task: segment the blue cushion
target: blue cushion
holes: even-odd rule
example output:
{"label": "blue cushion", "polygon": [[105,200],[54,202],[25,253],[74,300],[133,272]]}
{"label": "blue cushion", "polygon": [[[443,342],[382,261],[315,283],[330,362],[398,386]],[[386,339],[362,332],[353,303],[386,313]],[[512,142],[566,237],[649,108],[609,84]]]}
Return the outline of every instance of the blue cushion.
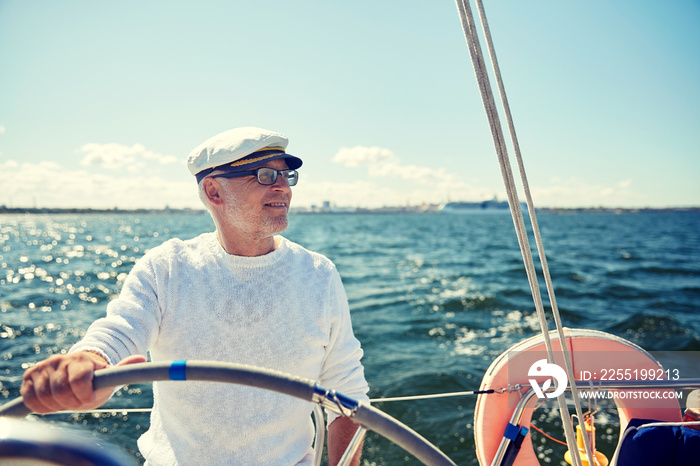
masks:
{"label": "blue cushion", "polygon": [[[676,426],[660,426],[658,427],[644,427],[639,429],[632,435],[628,435],[624,440],[619,450],[617,466],[677,466],[700,465],[700,431],[688,427]],[[637,427],[644,424],[659,422],[654,420],[632,419],[628,425],[628,429]]]}

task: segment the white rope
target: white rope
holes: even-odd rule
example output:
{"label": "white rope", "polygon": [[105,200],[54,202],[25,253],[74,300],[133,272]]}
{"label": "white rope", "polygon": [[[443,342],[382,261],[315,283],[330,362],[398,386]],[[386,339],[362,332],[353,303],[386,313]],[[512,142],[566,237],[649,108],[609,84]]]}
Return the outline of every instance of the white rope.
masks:
{"label": "white rope", "polygon": [[461,396],[466,396],[478,394],[474,391],[463,391],[461,392],[456,392],[436,394],[422,395],[406,396],[400,397],[378,398],[369,400],[372,403],[384,402],[407,401],[422,400],[452,397]]}
{"label": "white rope", "polygon": [[[546,348],[550,362],[554,363],[554,356],[537,280],[537,275],[527,237],[527,233],[518,198],[496,105],[479,43],[475,25],[468,0],[456,0],[469,50],[496,148],[510,208],[515,228]],[[574,378],[559,316],[539,232],[534,209],[506,96],[481,0],[476,0],[490,55],[506,114],[520,170],[529,212],[531,218],[548,291],[564,357],[567,374],[572,382],[572,389],[575,390]],[[568,446],[571,451],[577,451],[572,424],[564,397],[557,397]],[[586,438],[586,450],[590,464],[593,464],[592,455]],[[577,414],[581,412],[579,400],[574,395],[574,403],[577,409]],[[577,466],[581,466],[580,458],[576,455],[572,455]]]}
{"label": "white rope", "polygon": [[638,429],[650,427],[671,427],[696,426],[700,426],[700,421],[682,421],[678,422],[652,422],[635,427]]}
{"label": "white rope", "polygon": [[[433,394],[397,397],[375,398],[370,400],[371,403],[387,402],[412,401],[444,398],[462,396],[470,396],[478,393],[474,391],[463,391],[459,392],[453,392]],[[136,413],[148,413],[152,411],[152,408],[103,408],[101,409],[97,409],[81,411],[68,410],[52,413],[42,414],[40,415],[61,414],[97,414]]]}

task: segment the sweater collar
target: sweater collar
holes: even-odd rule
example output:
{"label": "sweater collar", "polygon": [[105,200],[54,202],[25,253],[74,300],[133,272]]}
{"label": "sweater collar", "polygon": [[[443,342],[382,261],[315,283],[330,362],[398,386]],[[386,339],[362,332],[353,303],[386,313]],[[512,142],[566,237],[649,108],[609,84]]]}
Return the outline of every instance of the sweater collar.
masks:
{"label": "sweater collar", "polygon": [[228,262],[236,265],[252,267],[262,267],[274,264],[282,259],[286,255],[289,250],[288,240],[282,236],[278,235],[274,236],[275,244],[275,249],[269,253],[261,256],[256,256],[250,257],[233,255],[226,252],[217,239],[215,232],[207,233],[208,237],[207,242],[210,250],[218,257]]}

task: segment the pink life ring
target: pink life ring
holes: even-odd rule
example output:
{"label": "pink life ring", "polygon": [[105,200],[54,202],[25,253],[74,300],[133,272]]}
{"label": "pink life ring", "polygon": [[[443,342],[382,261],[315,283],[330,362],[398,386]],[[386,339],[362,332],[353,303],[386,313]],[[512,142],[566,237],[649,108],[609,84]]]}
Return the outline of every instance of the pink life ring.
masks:
{"label": "pink life ring", "polygon": [[[528,372],[535,362],[547,357],[543,337],[539,335],[523,341],[513,346],[494,360],[483,378],[480,390],[497,389],[521,384],[523,390],[479,395],[476,402],[474,428],[477,455],[480,465],[490,465],[497,451],[515,408],[522,395],[530,389],[529,379],[535,379],[541,386],[546,378],[529,376]],[[658,361],[642,348],[617,336],[594,330],[576,329],[564,329],[566,344],[571,356],[574,376],[578,382],[584,374],[584,380],[618,379],[636,375],[638,381],[641,374],[647,374],[651,371],[664,371]],[[624,432],[630,419],[637,418],[673,422],[681,421],[681,410],[677,399],[672,396],[648,401],[618,397],[614,398],[620,418],[620,432]],[[532,466],[540,464],[532,445],[531,435],[526,435],[513,466]],[[530,428],[531,420],[538,398],[534,396],[527,405],[522,415],[520,427]],[[564,366],[557,332],[550,332],[556,365]],[[578,384],[579,390],[585,390],[585,384]],[[611,390],[614,395],[621,390]],[[646,390],[634,390],[640,393]]]}

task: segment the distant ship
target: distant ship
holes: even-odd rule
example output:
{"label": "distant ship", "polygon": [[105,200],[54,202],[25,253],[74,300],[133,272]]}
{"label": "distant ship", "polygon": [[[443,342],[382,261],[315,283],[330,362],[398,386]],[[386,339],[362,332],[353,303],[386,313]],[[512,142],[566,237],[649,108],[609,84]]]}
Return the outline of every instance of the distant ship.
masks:
{"label": "distant ship", "polygon": [[478,211],[485,210],[508,210],[509,206],[507,201],[499,201],[494,197],[493,199],[481,202],[450,202],[446,203],[440,207],[439,211],[447,213],[457,213]]}

